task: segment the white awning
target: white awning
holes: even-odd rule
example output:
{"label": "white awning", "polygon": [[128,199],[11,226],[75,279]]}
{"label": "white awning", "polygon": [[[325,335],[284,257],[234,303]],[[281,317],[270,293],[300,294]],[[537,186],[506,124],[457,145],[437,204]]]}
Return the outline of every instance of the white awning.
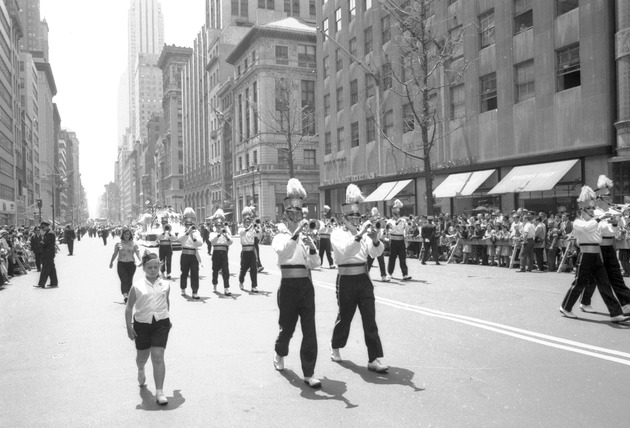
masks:
{"label": "white awning", "polygon": [[482,184],[497,170],[492,169],[491,170],[487,170],[464,173],[454,174],[449,175],[434,191],[435,198],[449,198],[463,196],[469,196],[474,193],[477,189]]}
{"label": "white awning", "polygon": [[516,193],[538,191],[544,191],[552,189],[569,171],[578,161],[578,159],[571,160],[530,165],[514,167],[488,194],[493,194]]}
{"label": "white awning", "polygon": [[388,201],[395,197],[401,191],[413,180],[409,179],[405,180],[390,182],[383,183],[367,197],[364,200],[364,202],[369,202]]}

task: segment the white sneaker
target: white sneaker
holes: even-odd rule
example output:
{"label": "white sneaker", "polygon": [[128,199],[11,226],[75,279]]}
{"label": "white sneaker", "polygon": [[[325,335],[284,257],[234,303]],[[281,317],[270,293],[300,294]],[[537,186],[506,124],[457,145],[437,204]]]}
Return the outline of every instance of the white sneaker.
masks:
{"label": "white sneaker", "polygon": [[372,371],[380,373],[386,372],[389,368],[389,367],[383,364],[378,360],[380,359],[376,359],[372,362],[368,362],[368,363],[367,367],[369,371]]}
{"label": "white sneaker", "polygon": [[622,310],[624,314],[630,314],[630,304],[629,304],[622,306]]}
{"label": "white sneaker", "polygon": [[384,282],[390,282],[391,278],[390,280],[390,277],[386,276],[382,276],[381,279]]}
{"label": "white sneaker", "polygon": [[313,376],[311,377],[304,377],[304,383],[305,383],[312,388],[321,388],[321,381]]}
{"label": "white sneaker", "polygon": [[279,356],[277,353],[276,353],[273,360],[273,364],[275,369],[279,371],[285,370],[284,369],[284,357]]}
{"label": "white sneaker", "polygon": [[624,322],[630,320],[630,317],[623,315],[616,315],[618,316],[611,317],[611,322],[617,323],[620,322]]}
{"label": "white sneaker", "polygon": [[580,308],[583,312],[590,313],[595,313],[595,312],[594,308],[590,305],[586,305],[580,304]]}
{"label": "white sneaker", "polygon": [[332,348],[332,345],[330,349],[331,353],[331,360],[335,362],[341,362],[342,360],[339,349]]}
{"label": "white sneaker", "polygon": [[391,281],[393,278],[391,275],[387,275],[387,282]]}
{"label": "white sneaker", "polygon": [[404,277],[403,275],[403,280],[410,280],[412,277],[409,275],[405,275]]}
{"label": "white sneaker", "polygon": [[561,314],[568,318],[577,318],[577,316],[570,311],[565,310],[561,305],[558,309]]}

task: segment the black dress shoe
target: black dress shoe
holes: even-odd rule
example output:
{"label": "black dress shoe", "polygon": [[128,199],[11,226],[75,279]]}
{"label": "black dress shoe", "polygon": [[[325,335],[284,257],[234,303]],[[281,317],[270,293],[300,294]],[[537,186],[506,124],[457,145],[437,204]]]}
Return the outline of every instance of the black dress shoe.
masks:
{"label": "black dress shoe", "polygon": [[48,286],[53,287],[58,287],[58,284],[51,284]]}

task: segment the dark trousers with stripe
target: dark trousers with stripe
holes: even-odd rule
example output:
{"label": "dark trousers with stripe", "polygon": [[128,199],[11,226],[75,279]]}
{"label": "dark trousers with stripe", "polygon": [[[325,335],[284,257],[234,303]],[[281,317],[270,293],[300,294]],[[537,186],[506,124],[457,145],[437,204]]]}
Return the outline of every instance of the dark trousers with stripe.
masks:
{"label": "dark trousers with stripe", "polygon": [[159,257],[161,265],[160,270],[163,274],[166,270],[166,272],[169,276],[171,274],[172,258],[173,251],[171,245],[159,245]]}
{"label": "dark trousers with stripe", "polygon": [[598,254],[580,252],[576,277],[565,297],[562,303],[562,307],[567,311],[571,311],[573,307],[588,284],[594,278],[601,296],[608,309],[611,317],[623,314],[622,313],[621,305],[612,292],[612,288],[605,268],[603,262]]}
{"label": "dark trousers with stripe", "polygon": [[257,287],[257,259],[255,251],[241,251],[241,261],[239,277],[239,283],[243,283],[247,272],[249,270],[250,277],[252,289],[253,288]]}
{"label": "dark trousers with stripe", "polygon": [[256,237],[254,240],[255,255],[258,269],[259,268],[263,266],[262,265],[260,259],[260,251],[259,246],[260,240]]}
{"label": "dark trousers with stripe", "polygon": [[323,264],[323,259],[325,253],[326,256],[330,267],[334,264],[334,263],[331,252],[331,245],[330,238],[320,238],[319,248],[320,264],[324,265]]}
{"label": "dark trousers with stripe", "polygon": [[224,286],[224,288],[229,288],[229,269],[228,252],[224,250],[217,250],[215,246],[212,256],[212,284],[216,286],[218,283],[218,274],[221,270]]}
{"label": "dark trousers with stripe", "polygon": [[390,252],[388,264],[388,271],[389,275],[392,275],[394,271],[396,262],[396,258],[398,257],[400,261],[400,266],[403,276],[407,276],[408,272],[406,261],[406,255],[405,240],[390,240]]}
{"label": "dark trousers with stripe", "polygon": [[[384,257],[382,254],[377,258],[381,276],[386,276],[386,271],[385,266]],[[368,267],[368,271],[370,270],[372,266],[375,259],[369,256],[368,255],[367,261]]]}
{"label": "dark trousers with stripe", "polygon": [[192,293],[195,294],[198,292],[199,286],[199,262],[196,255],[182,253],[180,261],[181,272],[180,281],[180,289],[185,290],[187,286],[187,281],[189,274],[191,279],[191,285]]}
{"label": "dark trousers with stripe", "polygon": [[317,357],[318,349],[315,322],[315,307],[314,288],[310,278],[304,278],[282,278],[277,295],[277,301],[279,309],[279,333],[275,342],[275,352],[282,357],[287,356],[289,351],[289,344],[294,332],[299,317],[302,331],[302,341],[300,349],[300,358],[304,377],[313,377]]}
{"label": "dark trousers with stripe", "polygon": [[[612,245],[600,246],[602,254],[604,266],[613,291],[622,306],[630,304],[630,290],[625,284],[618,259],[614,248]],[[596,288],[595,282],[591,281],[585,287],[581,300],[581,304],[586,305],[591,305],[591,300]]]}
{"label": "dark trousers with stripe", "polygon": [[337,275],[336,291],[338,307],[338,313],[332,336],[331,345],[333,349],[344,348],[347,342],[353,317],[358,306],[362,321],[365,341],[368,351],[369,362],[371,362],[377,358],[383,357],[383,350],[375,318],[375,302],[373,285],[368,275],[364,273],[359,275]]}

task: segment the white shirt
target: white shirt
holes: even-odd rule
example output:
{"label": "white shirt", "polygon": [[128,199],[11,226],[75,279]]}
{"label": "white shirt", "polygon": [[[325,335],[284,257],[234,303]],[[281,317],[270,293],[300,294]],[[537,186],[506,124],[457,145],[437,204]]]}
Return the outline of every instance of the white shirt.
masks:
{"label": "white shirt", "polygon": [[274,236],[272,243],[272,247],[276,252],[278,256],[278,266],[287,265],[303,265],[310,269],[314,269],[320,266],[321,262],[317,253],[311,255],[309,248],[303,243],[299,236],[296,240],[292,239],[292,233],[291,235],[285,227],[286,232],[281,232]]}
{"label": "white shirt", "polygon": [[[241,227],[238,229],[238,233],[240,236],[241,241],[241,245],[254,245],[256,236],[260,240],[262,236],[260,229],[252,226],[248,229]],[[259,232],[256,232],[257,229]]]}
{"label": "white shirt", "polygon": [[152,323],[153,317],[157,321],[168,318],[169,316],[167,298],[170,288],[170,281],[163,282],[159,276],[153,285],[144,277],[135,281],[130,292],[135,292],[136,299],[134,320],[143,323]]}
{"label": "white shirt", "polygon": [[530,239],[534,239],[535,235],[535,229],[534,225],[530,222],[528,220],[523,226],[522,232],[522,236],[524,240]]}
{"label": "white shirt", "polygon": [[200,248],[203,244],[203,242],[200,234],[196,229],[187,235],[185,233],[178,237],[178,240],[182,243],[182,248],[193,249]]}
{"label": "white shirt", "polygon": [[225,234],[220,233],[216,232],[211,232],[209,236],[209,240],[213,246],[219,245],[220,246],[227,246],[232,245],[231,234],[230,230],[225,226]]}
{"label": "white shirt", "polygon": [[403,235],[405,234],[406,224],[405,220],[401,218],[396,219],[392,218],[387,221],[387,224],[391,224],[390,235]]}
{"label": "white shirt", "polygon": [[597,244],[601,243],[601,234],[598,227],[598,223],[595,219],[585,220],[578,218],[573,222],[573,233],[577,240],[577,244],[584,244],[591,243]]}
{"label": "white shirt", "polygon": [[334,259],[338,266],[349,264],[367,263],[367,255],[375,259],[379,257],[383,252],[384,246],[380,241],[377,247],[367,235],[363,235],[362,239],[357,242],[354,235],[349,231],[340,228],[333,231],[331,235],[331,246],[333,250]]}

